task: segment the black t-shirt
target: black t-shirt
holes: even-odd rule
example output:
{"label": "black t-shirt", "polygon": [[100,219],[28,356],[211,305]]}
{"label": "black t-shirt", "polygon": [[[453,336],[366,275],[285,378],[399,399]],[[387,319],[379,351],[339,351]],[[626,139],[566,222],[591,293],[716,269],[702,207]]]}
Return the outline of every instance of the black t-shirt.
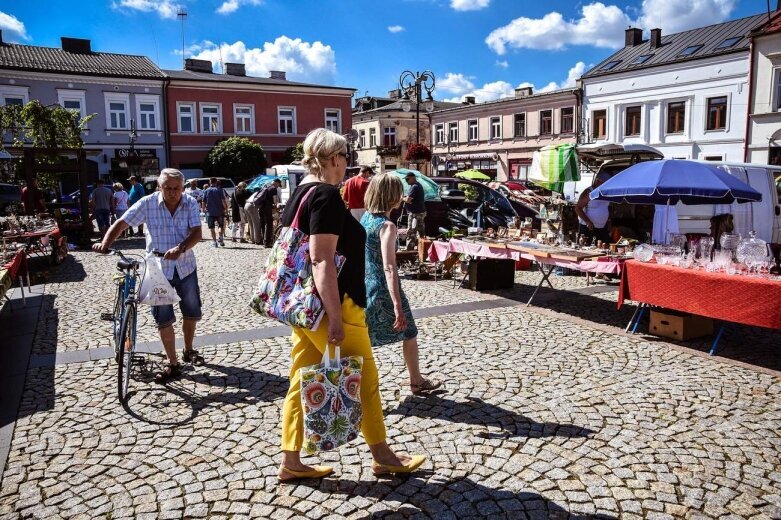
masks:
{"label": "black t-shirt", "polygon": [[410,186],[408,195],[411,199],[411,202],[405,204],[405,207],[409,213],[422,213],[426,211],[424,194],[422,186],[417,182]]}
{"label": "black t-shirt", "polygon": [[315,190],[309,197],[299,216],[299,229],[308,235],[325,234],[338,235],[336,251],[345,257],[345,262],[338,277],[338,284],[341,300],[347,293],[360,308],[366,308],[365,263],[365,252],[366,234],[363,227],[350,213],[340,195],[337,187],[324,183],[306,183],[296,188],[284,210],[281,222],[283,226],[290,226],[303,196],[311,189]]}

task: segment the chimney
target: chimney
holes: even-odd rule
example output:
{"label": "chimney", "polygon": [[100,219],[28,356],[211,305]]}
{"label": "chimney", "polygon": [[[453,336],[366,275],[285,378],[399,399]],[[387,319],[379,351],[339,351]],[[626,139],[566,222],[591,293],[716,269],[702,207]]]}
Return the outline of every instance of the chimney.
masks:
{"label": "chimney", "polygon": [[63,51],[80,54],[88,54],[92,53],[91,48],[91,43],[89,39],[85,39],[65,37],[61,37],[61,46]]}
{"label": "chimney", "polygon": [[196,72],[212,73],[212,63],[208,60],[203,60],[190,58],[185,60],[185,70]]}
{"label": "chimney", "polygon": [[518,98],[523,98],[531,96],[533,93],[533,87],[529,86],[525,87],[520,87],[515,89],[515,97]]}
{"label": "chimney", "polygon": [[625,30],[625,47],[633,47],[638,45],[642,43],[642,30],[639,28],[633,28],[631,27]]}
{"label": "chimney", "polygon": [[468,105],[474,105],[476,101],[476,100],[475,96],[465,96],[463,104]]}
{"label": "chimney", "polygon": [[650,49],[652,50],[660,48],[662,45],[662,36],[660,27],[659,28],[651,29],[650,34]]}
{"label": "chimney", "polygon": [[396,100],[400,99],[402,95],[401,93],[401,89],[393,89],[395,90],[390,90],[388,93],[388,97],[391,99]]}
{"label": "chimney", "polygon": [[269,71],[269,75],[270,79],[285,80],[286,80],[286,72],[284,71]]}
{"label": "chimney", "polygon": [[239,63],[225,63],[225,74],[235,76],[246,76],[245,64]]}

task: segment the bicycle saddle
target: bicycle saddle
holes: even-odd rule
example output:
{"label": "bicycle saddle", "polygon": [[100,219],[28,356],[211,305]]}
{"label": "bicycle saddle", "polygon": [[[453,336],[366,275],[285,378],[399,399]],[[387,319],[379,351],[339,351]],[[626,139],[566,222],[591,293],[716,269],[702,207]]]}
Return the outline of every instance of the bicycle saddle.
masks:
{"label": "bicycle saddle", "polygon": [[129,270],[132,268],[138,267],[140,262],[136,261],[126,261],[121,259],[117,261],[117,268],[120,270]]}

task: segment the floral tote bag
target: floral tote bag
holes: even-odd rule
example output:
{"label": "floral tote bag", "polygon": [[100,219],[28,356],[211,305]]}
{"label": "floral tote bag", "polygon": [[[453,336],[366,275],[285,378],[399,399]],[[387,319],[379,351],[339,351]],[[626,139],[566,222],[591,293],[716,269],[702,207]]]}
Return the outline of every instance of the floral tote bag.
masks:
{"label": "floral tote bag", "polygon": [[334,449],[355,439],[360,431],[362,415],[360,396],[361,372],[364,359],[360,356],[353,356],[340,359],[340,349],[336,346],[334,359],[329,358],[329,348],[327,344],[320,364],[301,368],[300,373],[302,406],[304,411],[304,451],[310,454]]}
{"label": "floral tote bag", "polygon": [[[324,314],[322,302],[315,286],[309,249],[309,237],[299,229],[299,216],[304,205],[315,188],[310,188],[301,201],[293,221],[289,227],[283,228],[271,251],[264,271],[261,275],[256,289],[250,303],[251,308],[263,316],[271,318],[288,325],[313,330],[317,329]],[[345,260],[342,255],[335,254],[337,273],[341,270]]]}

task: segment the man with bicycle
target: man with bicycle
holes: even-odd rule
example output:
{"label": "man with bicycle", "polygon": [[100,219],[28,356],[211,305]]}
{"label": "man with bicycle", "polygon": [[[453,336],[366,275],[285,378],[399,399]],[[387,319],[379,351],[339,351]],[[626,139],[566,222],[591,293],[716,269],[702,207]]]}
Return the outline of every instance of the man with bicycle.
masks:
{"label": "man with bicycle", "polygon": [[[127,210],[109,229],[101,242],[93,245],[95,252],[107,253],[112,243],[130,226],[147,225],[147,251],[165,252],[161,263],[164,274],[181,299],[180,304],[183,320],[182,328],[185,346],[183,361],[198,364],[203,363],[203,357],[192,348],[197,321],[201,319],[201,302],[195,258],[192,248],[201,241],[202,234],[199,203],[192,197],[184,195],[184,176],[179,170],[168,168],[162,170],[158,179],[159,190],[143,198]],[[177,358],[173,325],[175,318],[172,304],[151,307],[168,360],[167,367],[154,378],[161,385],[181,375],[181,368]]]}

